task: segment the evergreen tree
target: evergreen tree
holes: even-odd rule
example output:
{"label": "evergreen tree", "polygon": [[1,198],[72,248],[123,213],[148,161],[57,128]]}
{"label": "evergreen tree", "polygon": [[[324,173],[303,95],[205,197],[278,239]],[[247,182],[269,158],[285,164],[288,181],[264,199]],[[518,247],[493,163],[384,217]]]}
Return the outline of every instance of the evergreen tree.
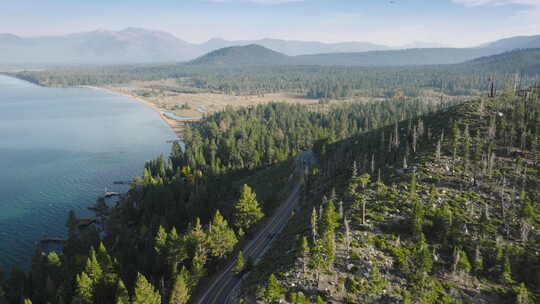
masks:
{"label": "evergreen tree", "polygon": [[99,262],[97,258],[95,250],[91,247],[89,256],[86,263],[84,271],[92,281],[92,284],[96,284],[101,280],[103,273],[103,271]]}
{"label": "evergreen tree", "polygon": [[178,234],[174,226],[168,234],[165,247],[166,247],[166,259],[168,264],[171,268],[171,274],[175,276],[178,266],[188,257],[187,252],[187,248],[185,243],[184,238],[179,235]]}
{"label": "evergreen tree", "polygon": [[219,211],[216,211],[208,230],[208,246],[210,251],[210,255],[214,257],[221,258],[225,256],[230,253],[238,241],[234,232],[229,226],[226,220],[224,219]]}
{"label": "evergreen tree", "polygon": [[512,271],[510,261],[510,259],[507,253],[505,253],[504,256],[504,261],[502,267],[502,271],[501,278],[502,282],[509,285],[514,283],[514,281],[512,277]]}
{"label": "evergreen tree", "polygon": [[235,214],[234,212],[235,220],[235,224],[237,228],[247,231],[250,227],[262,219],[264,215],[256,199],[256,195],[248,185],[244,184],[241,192],[240,199],[236,202],[235,207]]}
{"label": "evergreen tree", "polygon": [[187,303],[190,297],[189,289],[185,276],[186,275],[180,274],[176,276],[169,303],[172,304],[183,304]]}
{"label": "evergreen tree", "polygon": [[300,293],[295,293],[291,294],[291,297],[290,302],[293,304],[308,304],[310,303],[303,293],[299,292]]}
{"label": "evergreen tree", "polygon": [[520,283],[514,290],[516,295],[515,303],[518,304],[533,304],[534,300],[531,294],[526,287],[524,283]]}
{"label": "evergreen tree", "polygon": [[165,254],[166,243],[168,238],[167,233],[164,228],[160,225],[157,233],[154,240],[154,248],[158,255],[165,255],[166,253]]}
{"label": "evergreen tree", "polygon": [[423,203],[419,200],[414,200],[413,211],[412,230],[414,237],[418,238],[423,231],[424,217],[425,217],[424,212],[424,207]]}
{"label": "evergreen tree", "polygon": [[307,237],[303,236],[300,240],[300,244],[298,248],[298,257],[299,257],[303,258],[309,254],[310,249],[309,247],[309,243]]}
{"label": "evergreen tree", "polygon": [[161,304],[161,296],[142,274],[138,273],[134,291],[134,295],[133,299],[132,304]]}
{"label": "evergreen tree", "polygon": [[326,302],[320,297],[322,296],[317,296],[316,300],[316,304],[326,304]]}
{"label": "evergreen tree", "polygon": [[299,245],[297,253],[297,257],[302,259],[303,268],[303,272],[305,272],[306,271],[307,259],[310,251],[309,244],[307,237],[303,236],[300,241],[300,245]]}
{"label": "evergreen tree", "polygon": [[353,164],[351,171],[351,177],[348,185],[347,192],[348,196],[352,199],[355,197],[356,193],[356,189],[358,185],[357,181],[358,173],[356,161],[354,161]]}
{"label": "evergreen tree", "polygon": [[245,262],[244,258],[243,251],[240,250],[238,253],[237,260],[236,258],[234,269],[233,267],[233,272],[236,274],[240,274],[245,268]]}
{"label": "evergreen tree", "polygon": [[23,304],[32,304],[32,301],[30,299],[26,298],[26,300],[25,298]]}
{"label": "evergreen tree", "polygon": [[482,253],[479,246],[477,246],[475,250],[475,255],[473,261],[473,269],[475,273],[477,276],[482,273],[482,272],[484,269],[484,263]]}
{"label": "evergreen tree", "polygon": [[75,285],[76,285],[75,294],[73,300],[74,304],[93,304],[93,283],[91,278],[84,272],[77,275]]}
{"label": "evergreen tree", "polygon": [[315,240],[318,235],[318,218],[316,210],[314,206],[312,213],[310,221],[311,226],[312,236],[313,240]]}
{"label": "evergreen tree", "polygon": [[423,278],[427,274],[431,272],[433,264],[431,253],[429,250],[425,237],[423,233],[421,233],[417,242],[416,247],[416,259],[417,273]]}
{"label": "evergreen tree", "polygon": [[116,293],[116,304],[129,304],[129,296],[128,291],[123,281],[124,280],[119,279],[118,281]]}
{"label": "evergreen tree", "polygon": [[269,277],[266,288],[264,294],[264,300],[268,303],[274,303],[279,302],[282,297],[283,293],[283,288],[274,275],[275,274],[271,274]]}
{"label": "evergreen tree", "polygon": [[[367,199],[367,195],[364,193],[358,193],[357,191],[353,207],[354,209],[358,209],[360,204],[361,205],[362,211],[362,225],[365,225],[366,223],[367,210],[366,209]],[[368,174],[363,174],[357,178],[356,181],[357,184],[360,184],[363,191],[364,192],[371,178],[372,177]]]}
{"label": "evergreen tree", "polygon": [[459,250],[459,255],[458,253],[459,258],[457,264],[457,270],[460,272],[464,273],[468,273],[471,271],[472,267],[467,255],[465,251],[461,250]]}
{"label": "evergreen tree", "polygon": [[188,232],[185,237],[186,242],[190,252],[194,254],[198,247],[205,244],[207,236],[201,224],[200,218],[196,218],[195,223],[194,225],[190,225]]}
{"label": "evergreen tree", "polygon": [[328,258],[329,254],[324,238],[320,238],[315,240],[311,249],[310,266],[316,271],[317,281],[320,277],[320,272],[329,265],[328,262],[329,262]]}
{"label": "evergreen tree", "polygon": [[204,265],[205,267],[207,256],[207,251],[203,244],[198,244],[193,258],[191,264],[191,273],[192,285],[196,285],[200,279],[204,276],[205,272]]}
{"label": "evergreen tree", "polygon": [[337,211],[336,210],[333,200],[331,200],[326,204],[325,204],[322,216],[321,232],[323,235],[327,233],[334,233],[335,229],[339,226],[339,215]]}

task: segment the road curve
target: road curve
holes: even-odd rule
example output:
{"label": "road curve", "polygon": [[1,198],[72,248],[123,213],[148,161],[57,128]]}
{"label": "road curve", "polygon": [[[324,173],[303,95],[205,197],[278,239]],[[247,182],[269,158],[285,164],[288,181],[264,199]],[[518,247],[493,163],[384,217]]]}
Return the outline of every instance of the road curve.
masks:
{"label": "road curve", "polygon": [[[313,154],[310,150],[300,154],[296,159],[296,167],[293,178],[297,178],[297,181],[285,202],[277,209],[261,230],[257,233],[253,239],[249,241],[243,249],[243,253],[246,260],[251,257],[255,262],[262,257],[275,237],[286,225],[293,211],[298,204],[300,196],[300,191],[303,181],[302,176],[304,171],[313,161]],[[195,302],[198,304],[222,304],[227,303],[230,294],[240,282],[241,278],[233,273],[232,270],[236,262],[236,258],[223,270],[200,298]]]}

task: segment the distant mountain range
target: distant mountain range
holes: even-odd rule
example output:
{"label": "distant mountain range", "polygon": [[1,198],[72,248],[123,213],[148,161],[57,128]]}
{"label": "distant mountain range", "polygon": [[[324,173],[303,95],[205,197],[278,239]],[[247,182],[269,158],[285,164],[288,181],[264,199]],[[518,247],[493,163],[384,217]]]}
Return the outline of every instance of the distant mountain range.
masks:
{"label": "distant mountain range", "polygon": [[514,73],[518,72],[527,75],[540,75],[540,48],[533,49],[524,49],[514,50],[499,54],[478,58],[455,66],[466,69],[477,71],[481,73],[494,73],[501,74]]}
{"label": "distant mountain range", "polygon": [[353,42],[327,43],[308,41],[280,40],[276,39],[247,40],[235,41],[229,41],[217,38],[208,41],[200,45],[201,49],[209,52],[221,48],[236,46],[243,46],[255,44],[260,45],[278,52],[291,56],[311,54],[354,52],[362,52],[378,50],[391,50],[392,47],[365,42]]}
{"label": "distant mountain range", "polygon": [[540,48],[534,49],[519,49],[507,52],[494,54],[480,48],[462,49],[449,48],[411,49],[392,51],[376,51],[356,53],[342,53],[290,56],[274,51],[259,45],[253,45],[229,47],[213,51],[187,63],[191,65],[222,66],[237,66],[286,65],[332,65],[355,66],[392,66],[425,65],[458,64],[455,67],[472,67],[485,71],[505,71],[512,72],[524,70],[530,65],[532,71],[540,71],[538,64],[540,60]]}
{"label": "distant mountain range", "polygon": [[[166,32],[135,28],[128,28],[120,31],[101,30],[60,36],[25,38],[10,34],[0,34],[0,64],[107,64],[180,62],[192,60],[215,50],[236,46],[248,46],[253,53],[263,51],[252,46],[257,45],[278,53],[264,52],[267,59],[248,58],[231,60],[227,60],[221,55],[220,64],[234,64],[238,60],[246,64],[268,64],[268,62],[281,62],[289,64],[358,65],[398,65],[443,64],[461,62],[471,59],[523,48],[540,48],[540,35],[515,37],[500,40],[473,48],[449,48],[442,45],[418,42],[404,46],[399,51],[392,47],[363,42],[326,43],[271,39],[236,41],[229,41],[221,39],[212,39],[202,44],[195,44],[184,41]],[[200,65],[205,59],[192,62]],[[239,50],[233,48],[228,51]]]}

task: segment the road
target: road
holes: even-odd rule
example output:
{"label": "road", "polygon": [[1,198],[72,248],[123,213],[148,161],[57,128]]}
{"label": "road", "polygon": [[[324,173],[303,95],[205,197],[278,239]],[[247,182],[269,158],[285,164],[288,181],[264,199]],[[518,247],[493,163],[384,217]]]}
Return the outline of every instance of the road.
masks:
{"label": "road", "polygon": [[[250,257],[255,261],[259,260],[267,250],[274,239],[283,229],[286,225],[293,211],[298,204],[300,196],[300,191],[303,181],[302,177],[304,171],[314,160],[313,154],[310,150],[300,154],[296,159],[296,168],[290,182],[296,179],[296,182],[291,192],[286,200],[276,211],[261,230],[257,233],[253,239],[249,241],[243,249],[243,253],[246,260]],[[202,296],[198,299],[197,304],[223,304],[228,302],[230,294],[237,286],[240,282],[241,278],[233,273],[232,270],[237,260],[233,260],[218,276]]]}

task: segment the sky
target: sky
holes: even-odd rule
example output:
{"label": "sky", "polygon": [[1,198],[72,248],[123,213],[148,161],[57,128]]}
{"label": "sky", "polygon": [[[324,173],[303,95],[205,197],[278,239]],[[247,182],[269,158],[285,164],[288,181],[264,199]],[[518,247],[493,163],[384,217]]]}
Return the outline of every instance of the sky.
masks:
{"label": "sky", "polygon": [[459,47],[472,46],[510,36],[540,34],[540,0],[15,0],[0,0],[0,33],[9,33],[26,37],[31,36],[58,35],[99,29],[118,30],[128,27],[136,27],[167,31],[186,41],[199,43],[212,38],[221,38],[229,40],[248,40],[266,38],[326,42],[363,41],[394,46],[406,45],[415,42],[427,42]]}

